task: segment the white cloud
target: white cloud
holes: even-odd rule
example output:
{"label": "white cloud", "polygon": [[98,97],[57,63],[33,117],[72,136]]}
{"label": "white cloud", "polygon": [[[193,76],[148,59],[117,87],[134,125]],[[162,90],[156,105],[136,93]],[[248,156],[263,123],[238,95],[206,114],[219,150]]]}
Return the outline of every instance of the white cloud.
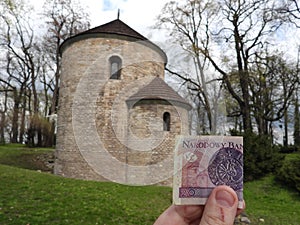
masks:
{"label": "white cloud", "polygon": [[[89,15],[91,20],[91,27],[95,27],[104,24],[113,20],[117,19],[118,13],[118,8],[120,11],[120,19],[138,32],[149,39],[154,42],[159,42],[165,40],[163,32],[149,28],[154,26],[156,22],[156,17],[160,14],[163,7],[165,3],[169,2],[170,0],[122,0],[78,0],[82,5],[86,11]],[[300,29],[291,29],[287,31],[289,32],[282,33],[282,42],[278,43],[278,47],[292,57],[295,57],[298,51],[297,47],[300,43],[299,38]],[[44,1],[38,0],[29,0],[34,6],[37,14],[43,11],[43,7]],[[36,23],[41,22],[40,20],[36,20]],[[36,15],[35,18],[39,18]]]}
{"label": "white cloud", "polygon": [[154,26],[156,17],[160,14],[163,6],[169,0],[154,0],[150,1],[132,0],[81,0],[82,4],[87,6],[90,13],[91,23],[92,27],[101,25],[116,19],[118,14],[118,8],[120,11],[120,19],[134,29],[139,32],[143,35],[147,37],[152,33],[151,26]]}
{"label": "white cloud", "polygon": [[[118,8],[120,11],[120,19],[128,25],[144,36],[150,39],[155,42],[160,41],[163,37],[162,33],[151,29],[156,23],[156,17],[160,14],[164,4],[170,0],[154,0],[148,1],[142,0],[78,0],[88,14],[91,20],[91,27],[96,27],[111,21],[117,19],[118,13]],[[36,15],[31,15],[37,23],[41,24],[40,15],[43,11],[43,6],[45,1],[37,0],[29,0],[32,5],[33,5]]]}

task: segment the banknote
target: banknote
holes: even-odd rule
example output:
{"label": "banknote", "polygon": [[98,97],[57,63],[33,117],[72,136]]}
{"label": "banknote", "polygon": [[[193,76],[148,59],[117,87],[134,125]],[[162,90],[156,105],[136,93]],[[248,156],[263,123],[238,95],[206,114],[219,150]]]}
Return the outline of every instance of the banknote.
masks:
{"label": "banknote", "polygon": [[214,188],[219,185],[227,185],[236,191],[239,201],[238,207],[243,208],[243,138],[238,136],[208,136],[178,136],[176,139],[174,163],[173,192],[173,203],[179,205],[198,205],[205,204],[207,199]]}

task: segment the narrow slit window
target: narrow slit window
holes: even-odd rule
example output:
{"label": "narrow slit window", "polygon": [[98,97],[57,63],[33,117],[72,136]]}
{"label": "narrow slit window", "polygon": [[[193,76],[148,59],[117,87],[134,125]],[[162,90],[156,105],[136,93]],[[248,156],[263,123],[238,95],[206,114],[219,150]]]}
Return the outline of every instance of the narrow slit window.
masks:
{"label": "narrow slit window", "polygon": [[171,121],[170,114],[169,112],[165,112],[163,115],[163,130],[166,131],[170,131],[170,123]]}
{"label": "narrow slit window", "polygon": [[109,60],[110,62],[110,79],[120,79],[121,77],[121,73],[122,61],[120,57],[116,56],[112,56],[112,58],[111,56]]}

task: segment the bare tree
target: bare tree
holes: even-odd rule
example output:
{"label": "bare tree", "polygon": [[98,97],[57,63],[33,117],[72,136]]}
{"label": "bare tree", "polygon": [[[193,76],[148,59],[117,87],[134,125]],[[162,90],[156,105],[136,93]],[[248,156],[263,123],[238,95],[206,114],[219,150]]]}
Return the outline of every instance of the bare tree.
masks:
{"label": "bare tree", "polygon": [[[0,82],[2,95],[5,105],[12,98],[13,106],[11,120],[11,142],[23,142],[25,134],[27,134],[29,145],[41,145],[53,146],[54,123],[49,131],[48,127],[49,123],[43,118],[56,113],[56,108],[58,99],[60,67],[60,57],[59,48],[62,42],[69,37],[88,28],[89,26],[87,15],[77,1],[65,0],[48,0],[45,4],[45,12],[43,19],[46,19],[46,31],[42,39],[37,40],[34,35],[31,25],[32,21],[29,15],[31,11],[30,6],[22,0],[2,0],[0,3],[1,11],[5,13],[0,15],[1,61],[1,71]],[[1,130],[4,136],[4,128],[6,119],[9,114],[7,104],[1,110]],[[27,125],[30,118],[29,126]],[[43,106],[44,110],[40,107]]]}
{"label": "bare tree", "polygon": [[44,15],[47,21],[47,31],[45,35],[43,44],[44,46],[43,50],[47,53],[47,57],[50,61],[49,69],[52,69],[54,74],[54,79],[49,81],[52,85],[53,93],[52,104],[50,114],[56,113],[56,109],[58,96],[59,87],[60,69],[60,55],[59,48],[63,41],[70,37],[83,31],[90,27],[88,16],[80,5],[78,1],[64,0],[48,0],[45,4],[45,10]]}
{"label": "bare tree", "polygon": [[251,68],[250,85],[252,106],[253,108],[253,116],[255,119],[259,135],[260,134],[268,134],[272,132],[272,127],[270,126],[274,121],[278,121],[282,118],[284,118],[285,140],[287,145],[288,137],[288,109],[294,100],[294,96],[296,92],[299,82],[299,76],[297,72],[296,64],[289,63],[280,55],[283,55],[278,53],[275,55],[268,55],[263,58],[257,59],[255,66]]}
{"label": "bare tree", "polygon": [[8,84],[2,83],[0,92],[1,96],[0,115],[0,143],[2,144],[6,143],[6,140],[5,135],[9,126],[8,121],[8,109],[9,111],[8,102],[8,98],[9,92],[13,91],[12,90]]}
{"label": "bare tree", "polygon": [[[290,14],[291,4],[287,4],[283,1],[273,0],[220,0],[211,2],[207,1],[193,0],[187,0],[180,3],[171,2],[166,5],[161,16],[159,18],[160,22],[169,26],[174,41],[181,39],[188,40],[183,43],[178,41],[185,49],[193,49],[191,57],[201,56],[202,62],[208,61],[220,75],[219,79],[214,79],[223,81],[218,85],[223,85],[231,96],[236,102],[239,108],[234,115],[242,117],[243,129],[246,132],[252,132],[253,128],[252,120],[253,106],[253,100],[251,90],[251,82],[253,82],[253,75],[255,64],[256,57],[261,54],[261,48],[272,42],[275,47],[275,42],[268,38],[277,31],[286,23],[291,23],[292,19]],[[200,72],[199,80],[192,80],[191,76],[180,75],[187,82],[193,81],[195,85],[202,86],[196,91],[200,92],[206,106],[211,105],[205,103],[211,101],[210,97],[205,90],[205,85],[209,81],[204,79]],[[210,114],[211,107],[205,107],[208,115]],[[285,85],[285,80],[281,80],[281,85]],[[295,1],[292,2],[297,10],[297,5]],[[285,110],[288,104],[283,104]],[[289,91],[285,95],[290,96]],[[277,109],[281,112],[283,109]],[[196,12],[196,16],[192,12]]]}
{"label": "bare tree", "polygon": [[[166,70],[182,80],[183,84],[186,84],[192,97],[198,116],[203,115],[203,108],[206,115],[209,129],[206,131],[205,126],[205,122],[202,123],[202,133],[210,132],[215,134],[216,130],[217,110],[214,103],[216,100],[212,95],[219,96],[220,89],[220,85],[214,86],[218,89],[211,88],[212,81],[216,77],[212,77],[212,73],[208,73],[205,71],[207,64],[207,59],[205,55],[201,53],[200,49],[206,49],[210,43],[210,36],[208,28],[217,15],[215,12],[218,11],[218,6],[211,0],[205,1],[192,1],[178,2],[172,1],[166,4],[162,11],[165,12],[158,17],[158,26],[168,28],[171,26],[171,34],[173,41],[179,43],[181,47],[188,56],[187,61],[191,60],[194,69],[189,71],[183,71],[180,67],[170,66]],[[180,57],[176,57],[178,61],[185,60]]]}
{"label": "bare tree", "polygon": [[[43,69],[41,76],[41,80],[44,86],[45,97],[47,96],[47,92],[51,91],[52,98],[51,101],[51,105],[49,109],[49,115],[56,114],[57,110],[59,88],[60,74],[60,62],[61,58],[60,55],[59,48],[63,41],[69,37],[79,33],[89,28],[89,19],[87,14],[81,6],[78,1],[64,0],[46,0],[44,7],[45,8],[44,15],[45,19],[46,17],[47,31],[43,38],[41,49],[39,50],[43,52],[44,62],[47,62],[47,65],[44,64]],[[53,145],[54,124],[53,123],[51,132],[53,137],[48,140],[48,145]]]}
{"label": "bare tree", "polygon": [[299,22],[300,18],[300,4],[299,6],[298,0],[288,0],[282,2],[282,6],[278,8],[278,12],[282,14],[286,14],[286,20],[290,23],[294,24],[296,27],[300,28]]}
{"label": "bare tree", "polygon": [[[3,76],[0,81],[12,90],[14,103],[12,122],[12,142],[14,143],[18,142],[20,115],[20,108],[24,98],[26,98],[25,93],[30,84],[35,91],[34,97],[35,109],[37,109],[37,101],[35,86],[35,69],[33,59],[34,57],[32,53],[33,43],[33,38],[34,36],[33,31],[28,21],[28,14],[31,10],[25,7],[24,1],[6,1],[0,5],[4,8],[6,13],[1,15],[1,18],[3,26],[1,35],[2,45],[6,52],[6,78]],[[24,124],[23,120],[20,124]],[[20,118],[24,120],[24,117]],[[24,132],[23,128],[21,132]]]}

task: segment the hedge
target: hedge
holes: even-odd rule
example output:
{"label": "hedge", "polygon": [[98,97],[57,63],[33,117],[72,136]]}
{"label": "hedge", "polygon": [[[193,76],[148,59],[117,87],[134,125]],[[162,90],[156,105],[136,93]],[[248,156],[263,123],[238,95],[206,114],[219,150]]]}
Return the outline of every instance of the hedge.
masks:
{"label": "hedge", "polygon": [[292,154],[287,154],[280,169],[278,171],[276,175],[277,180],[281,181],[282,182],[286,185],[291,186],[289,187],[296,188],[300,193],[300,153],[296,153]]}

